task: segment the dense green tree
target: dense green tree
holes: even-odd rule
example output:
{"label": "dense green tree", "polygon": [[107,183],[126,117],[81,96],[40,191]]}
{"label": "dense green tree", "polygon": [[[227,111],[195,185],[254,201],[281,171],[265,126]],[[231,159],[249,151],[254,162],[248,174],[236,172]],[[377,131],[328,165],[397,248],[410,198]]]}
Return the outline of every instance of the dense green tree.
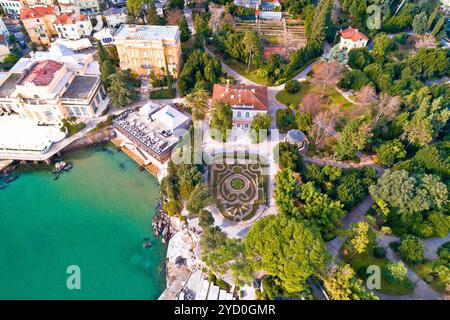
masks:
{"label": "dense green tree", "polygon": [[426,12],[421,12],[414,16],[413,25],[412,23],[413,28],[413,32],[416,34],[421,35],[425,34],[428,31],[427,26],[427,22],[428,20]]}
{"label": "dense green tree", "polygon": [[251,68],[249,67],[257,65],[262,62],[262,51],[263,51],[261,42],[259,38],[259,37],[255,31],[247,31],[245,32],[244,33],[243,40],[247,57],[247,68]]}
{"label": "dense green tree", "polygon": [[403,144],[399,139],[395,139],[384,143],[376,148],[375,150],[377,154],[377,161],[382,164],[387,166],[391,166],[398,160],[405,158],[406,154],[406,151]]}
{"label": "dense green tree", "polygon": [[111,76],[117,74],[117,70],[116,68],[111,61],[107,59],[108,60],[104,60],[102,66],[101,64],[100,73],[101,73],[100,76],[106,88],[108,88],[111,84]]}
{"label": "dense green tree", "polygon": [[204,230],[214,225],[214,221],[215,221],[211,213],[207,210],[203,209],[204,210],[200,210],[199,217],[199,226],[203,228]]}
{"label": "dense green tree", "polygon": [[393,42],[389,37],[389,36],[383,33],[379,33],[374,39],[374,43],[373,50],[372,52],[375,58],[379,61],[384,61],[386,58],[389,52],[395,47]]}
{"label": "dense green tree", "polygon": [[185,200],[189,199],[190,195],[194,191],[195,187],[203,181],[203,177],[197,165],[187,164],[178,165],[177,170],[178,182],[179,190],[181,197]]}
{"label": "dense green tree", "polygon": [[290,169],[295,172],[300,173],[304,172],[304,164],[302,156],[297,145],[287,142],[281,142],[274,151],[276,153],[274,156],[277,162],[281,169]]}
{"label": "dense green tree", "polygon": [[413,236],[408,235],[402,240],[399,248],[401,257],[405,262],[413,264],[417,264],[421,262],[424,258],[424,247],[421,241],[417,238]]}
{"label": "dense green tree", "polygon": [[354,257],[355,254],[360,254],[366,251],[367,248],[370,241],[369,238],[369,226],[367,222],[363,221],[359,222],[353,223],[341,234],[346,240],[344,244],[344,248],[351,254],[350,259]]}
{"label": "dense green tree", "polygon": [[379,206],[384,208],[385,213],[389,214],[389,210],[386,206],[399,210],[402,213],[410,213],[419,212],[432,209],[438,209],[445,208],[448,204],[448,194],[447,187],[440,180],[437,176],[429,175],[410,175],[407,171],[403,170],[395,171],[387,170],[375,185],[369,187],[370,193]]}
{"label": "dense green tree", "polygon": [[205,115],[209,108],[209,95],[207,91],[203,89],[198,89],[187,95],[186,100],[186,105],[191,109],[192,113],[192,117],[194,121],[200,120],[204,120]]}
{"label": "dense green tree", "polygon": [[276,184],[274,192],[276,200],[276,202],[279,212],[286,215],[295,216],[298,214],[298,208],[295,203],[300,193],[300,185],[299,180],[300,176],[295,174],[289,167],[285,169],[280,171],[276,174],[275,179]]}
{"label": "dense green tree", "polygon": [[210,195],[209,189],[206,185],[199,183],[195,187],[191,193],[186,203],[186,208],[193,216],[197,216],[201,210],[211,204],[212,200],[211,193]]}
{"label": "dense green tree", "polygon": [[[269,131],[272,119],[270,116],[271,115],[259,113],[254,117],[252,122],[251,127],[250,135],[253,142],[258,143],[264,141],[269,135]],[[261,129],[263,132],[262,134],[260,131]]]}
{"label": "dense green tree", "polygon": [[290,93],[293,94],[299,91],[300,89],[300,82],[294,79],[290,80],[288,80],[285,85],[285,90]]}
{"label": "dense green tree", "polygon": [[335,235],[335,231],[340,225],[340,220],[344,217],[346,213],[343,209],[343,205],[338,201],[334,201],[327,195],[322,193],[315,188],[313,182],[308,182],[300,186],[301,191],[300,198],[303,202],[299,209],[300,217],[305,219],[317,226],[324,238],[325,239],[329,239]]}
{"label": "dense green tree", "polygon": [[309,112],[300,112],[300,111],[296,113],[296,117],[295,117],[298,130],[302,131],[303,132],[308,135],[310,135],[313,122],[313,118],[311,113]]}
{"label": "dense green tree", "polygon": [[362,282],[355,277],[355,273],[349,264],[339,264],[331,267],[323,280],[324,287],[329,297],[333,300],[378,300],[378,297],[371,292],[366,292]]}
{"label": "dense green tree", "polygon": [[371,136],[371,129],[370,125],[367,121],[366,117],[362,116],[350,120],[347,124],[342,131],[338,144],[335,146],[335,150],[338,156],[342,159],[351,159],[355,157],[355,152],[363,150],[366,146]]}
{"label": "dense green tree", "polygon": [[180,30],[180,40],[183,42],[188,41],[191,36],[191,32],[187,23],[186,19],[187,18],[183,15],[179,21],[178,24],[178,26]]}
{"label": "dense green tree", "polygon": [[[210,128],[214,130],[212,137],[215,139],[218,139],[223,142],[227,141],[229,131],[232,127],[232,119],[233,113],[230,104],[227,104],[222,101],[217,100],[213,102],[210,123]],[[216,136],[217,131],[221,135]]]}
{"label": "dense green tree", "polygon": [[[118,107],[125,107],[131,104],[135,100],[137,99],[137,93],[133,86],[128,83],[124,81],[123,77],[119,74],[115,73],[110,75],[108,79],[109,85],[108,90],[110,98],[112,104]],[[108,63],[109,61],[104,62]]]}
{"label": "dense green tree", "polygon": [[425,146],[430,143],[433,139],[437,137],[440,132],[445,126],[450,116],[450,111],[444,103],[442,97],[433,100],[430,94],[424,97],[416,111],[414,111],[412,118],[405,124],[403,129],[404,131],[403,138],[408,141],[408,142],[418,146]]}
{"label": "dense green tree", "polygon": [[99,66],[102,66],[104,61],[108,60],[110,59],[108,54],[102,44],[101,41],[97,40],[98,56],[98,60]]}
{"label": "dense green tree", "polygon": [[373,58],[368,49],[364,47],[365,48],[359,48],[350,50],[348,54],[349,59],[348,63],[351,68],[356,69],[363,70],[365,67],[373,62]]}
{"label": "dense green tree", "polygon": [[262,270],[266,272],[270,275],[278,277],[281,281],[282,287],[288,292],[298,292],[303,290],[307,287],[306,280],[312,275],[324,273],[329,257],[326,247],[317,230],[305,223],[282,215],[270,216],[259,220],[253,224],[244,241],[246,254],[254,266],[254,270]]}

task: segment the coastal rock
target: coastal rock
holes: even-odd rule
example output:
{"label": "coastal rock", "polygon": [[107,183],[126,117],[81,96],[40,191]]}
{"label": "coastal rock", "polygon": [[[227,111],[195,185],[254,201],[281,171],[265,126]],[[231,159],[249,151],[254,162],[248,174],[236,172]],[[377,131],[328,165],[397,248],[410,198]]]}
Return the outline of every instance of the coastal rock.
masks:
{"label": "coastal rock", "polygon": [[103,142],[107,142],[116,137],[116,133],[112,127],[106,127],[97,131],[87,134],[76,140],[70,144],[65,148],[64,148],[63,152],[66,152],[80,149],[90,145],[98,144]]}

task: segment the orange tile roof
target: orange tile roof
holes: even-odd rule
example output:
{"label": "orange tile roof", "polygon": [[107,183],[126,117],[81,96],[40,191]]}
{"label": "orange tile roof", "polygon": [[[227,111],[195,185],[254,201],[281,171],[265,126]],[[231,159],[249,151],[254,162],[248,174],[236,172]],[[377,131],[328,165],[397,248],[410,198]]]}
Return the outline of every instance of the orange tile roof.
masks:
{"label": "orange tile roof", "polygon": [[32,82],[37,86],[45,86],[49,84],[53,79],[56,72],[62,68],[64,64],[62,63],[51,60],[46,60],[35,63],[31,68],[26,74],[26,76],[22,79],[20,83],[21,85],[28,82]]}
{"label": "orange tile roof", "polygon": [[34,18],[40,18],[46,15],[48,15],[55,14],[54,7],[52,6],[42,6],[38,7],[31,8],[27,7],[22,7],[20,11],[20,20],[24,20]]}
{"label": "orange tile roof", "polygon": [[268,92],[267,87],[258,86],[250,85],[228,85],[214,84],[213,95],[213,100],[219,100],[232,105],[252,105],[254,110],[268,110]]}
{"label": "orange tile roof", "polygon": [[79,21],[84,21],[86,20],[86,16],[84,15],[80,15],[73,13],[68,13],[70,14],[65,13],[60,16],[55,20],[55,24],[73,24]]}
{"label": "orange tile roof", "polygon": [[368,38],[362,33],[357,30],[359,29],[355,29],[351,27],[348,28],[339,32],[340,36],[345,39],[349,39],[355,42],[363,39],[366,40],[368,40]]}

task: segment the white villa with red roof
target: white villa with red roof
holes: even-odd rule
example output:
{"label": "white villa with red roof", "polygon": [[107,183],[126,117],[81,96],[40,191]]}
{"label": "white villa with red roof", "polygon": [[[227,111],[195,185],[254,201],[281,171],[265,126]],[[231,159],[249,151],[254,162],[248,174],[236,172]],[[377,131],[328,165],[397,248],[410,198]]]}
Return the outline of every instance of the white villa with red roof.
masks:
{"label": "white villa with red roof", "polygon": [[357,29],[350,27],[349,28],[339,31],[338,33],[341,37],[339,45],[340,48],[349,50],[353,49],[360,48],[367,46],[368,40],[368,38],[362,33]]}
{"label": "white villa with red roof", "polygon": [[266,87],[251,85],[231,85],[228,81],[226,85],[216,84],[214,85],[213,94],[213,100],[217,100],[222,101],[231,105],[233,112],[233,128],[249,129],[254,118],[258,113],[266,114],[269,108],[268,99],[268,91]]}
{"label": "white villa with red roof", "polygon": [[84,37],[90,36],[93,30],[93,27],[90,20],[88,19],[86,15],[75,13],[65,13],[58,17],[54,23],[54,26],[60,38],[68,39],[73,40],[78,40]]}

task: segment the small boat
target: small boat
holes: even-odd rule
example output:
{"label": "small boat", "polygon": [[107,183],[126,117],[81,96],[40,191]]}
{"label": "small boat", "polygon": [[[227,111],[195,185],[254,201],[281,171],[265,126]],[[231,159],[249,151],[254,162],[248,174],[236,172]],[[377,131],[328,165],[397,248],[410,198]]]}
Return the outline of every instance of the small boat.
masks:
{"label": "small boat", "polygon": [[62,169],[67,172],[68,171],[72,169],[74,167],[69,163],[67,163],[65,167]]}
{"label": "small boat", "polygon": [[145,169],[145,167],[144,166],[140,166],[139,168],[139,172],[143,172]]}
{"label": "small boat", "polygon": [[55,164],[55,168],[54,172],[57,173],[61,172],[67,165],[68,164],[64,161],[60,161]]}
{"label": "small boat", "polygon": [[3,181],[6,183],[9,183],[17,179],[18,179],[19,176],[11,176]]}
{"label": "small boat", "polygon": [[151,244],[150,239],[146,238],[145,237],[143,244],[143,248],[149,248],[152,246],[152,242]]}
{"label": "small boat", "polygon": [[58,180],[60,176],[60,174],[57,174],[54,178],[53,180]]}

